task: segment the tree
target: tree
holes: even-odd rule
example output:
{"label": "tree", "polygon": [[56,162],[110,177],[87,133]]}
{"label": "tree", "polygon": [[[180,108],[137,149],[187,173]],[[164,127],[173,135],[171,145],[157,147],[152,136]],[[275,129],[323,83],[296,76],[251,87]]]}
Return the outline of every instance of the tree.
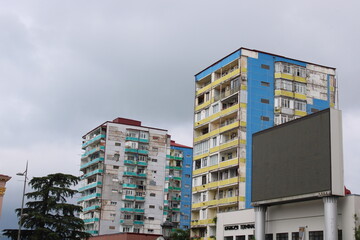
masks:
{"label": "tree", "polygon": [[174,233],[173,231],[170,237],[171,240],[183,240],[190,239],[190,230],[175,229]]}
{"label": "tree", "polygon": [[[79,178],[74,176],[60,173],[55,174],[51,174],[44,177],[35,177],[28,183],[34,191],[26,194],[26,197],[31,200],[26,203],[26,207],[23,209],[22,226],[27,229],[21,231],[21,239],[30,240],[47,240],[82,239],[90,237],[90,234],[84,232],[84,222],[76,216],[81,211],[83,207],[67,203],[67,198],[71,198],[78,192],[70,188],[72,186],[78,184]],[[19,230],[11,229],[5,229],[3,232],[5,236],[15,239]],[[16,209],[18,215],[20,218],[20,209]]]}

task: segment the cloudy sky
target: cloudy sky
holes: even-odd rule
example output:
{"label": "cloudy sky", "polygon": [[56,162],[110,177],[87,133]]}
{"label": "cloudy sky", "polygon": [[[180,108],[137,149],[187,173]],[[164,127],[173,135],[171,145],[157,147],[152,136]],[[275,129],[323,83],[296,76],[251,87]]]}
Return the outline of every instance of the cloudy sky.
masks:
{"label": "cloudy sky", "polygon": [[202,0],[164,1],[95,1],[91,0],[67,1],[6,1],[0,0],[0,124],[3,130],[0,141],[0,173],[12,176],[4,200],[3,214],[0,220],[0,229],[16,227],[15,208],[21,205],[22,178],[15,174],[24,170],[27,159],[29,163],[29,177],[45,175],[49,173],[62,172],[78,175],[81,150],[81,136],[94,127],[105,121],[120,117],[139,119],[146,125],[168,129],[176,141],[192,146],[192,123],[194,84],[193,75],[217,60],[242,46],[261,50],[338,68],[340,107],[343,111],[345,171],[345,183],[354,193],[360,193],[360,164],[358,160],[360,153],[360,105],[357,99],[359,86],[357,60],[360,55],[360,1],[349,1],[296,1],[238,1],[227,0],[221,1]]}

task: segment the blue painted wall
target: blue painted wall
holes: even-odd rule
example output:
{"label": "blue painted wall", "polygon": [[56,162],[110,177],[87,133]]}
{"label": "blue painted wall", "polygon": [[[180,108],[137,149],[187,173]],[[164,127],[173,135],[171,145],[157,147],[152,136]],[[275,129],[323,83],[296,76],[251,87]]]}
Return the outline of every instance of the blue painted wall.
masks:
{"label": "blue painted wall", "polygon": [[[183,151],[183,159],[182,178],[181,195],[180,210],[181,214],[180,219],[180,228],[186,230],[186,229],[190,229],[191,213],[191,207],[192,185],[192,163],[193,149],[174,146],[171,146],[172,149]],[[186,218],[187,215],[187,220]]]}

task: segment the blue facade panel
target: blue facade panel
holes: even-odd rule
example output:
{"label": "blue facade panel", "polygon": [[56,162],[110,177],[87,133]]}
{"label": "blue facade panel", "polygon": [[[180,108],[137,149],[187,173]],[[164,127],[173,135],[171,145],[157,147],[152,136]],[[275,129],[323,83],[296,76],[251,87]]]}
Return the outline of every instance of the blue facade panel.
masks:
{"label": "blue facade panel", "polygon": [[[245,201],[245,208],[251,208],[251,193],[252,161],[252,134],[270,127],[274,126],[274,67],[275,57],[260,53],[259,52],[258,59],[248,57],[247,67],[248,89],[247,111],[246,146],[246,178]],[[263,86],[260,82],[269,82],[269,86]],[[260,99],[265,99],[269,100],[269,103],[262,103]]]}
{"label": "blue facade panel", "polygon": [[241,51],[240,49],[239,51],[237,51],[223,59],[219,62],[212,66],[208,68],[196,75],[195,76],[195,80],[197,81],[201,79],[215,71],[220,68],[228,64],[236,59],[240,57]]}
{"label": "blue facade panel", "polygon": [[181,192],[180,213],[181,211],[180,220],[180,228],[184,230],[189,229],[190,229],[191,213],[192,186],[192,163],[193,149],[189,148],[179,147],[175,146],[171,146],[172,149],[183,151],[183,158],[182,177]]}

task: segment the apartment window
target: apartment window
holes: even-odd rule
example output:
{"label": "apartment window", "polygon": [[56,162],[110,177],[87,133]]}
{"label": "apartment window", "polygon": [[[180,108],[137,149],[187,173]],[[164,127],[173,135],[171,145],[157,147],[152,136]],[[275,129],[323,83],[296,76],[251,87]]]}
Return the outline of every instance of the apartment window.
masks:
{"label": "apartment window", "polygon": [[158,148],[156,147],[152,147],[152,150],[156,152],[158,151]]}
{"label": "apartment window", "polygon": [[254,235],[249,235],[248,238],[248,240],[255,240],[255,239]]}
{"label": "apartment window", "polygon": [[109,204],[113,205],[117,205],[117,202],[111,201],[111,203]]}
{"label": "apartment window", "polygon": [[138,228],[134,228],[133,232],[136,233],[140,233],[140,229]]}
{"label": "apartment window", "polygon": [[270,69],[270,66],[269,65],[261,64],[261,68],[268,70]]}
{"label": "apartment window", "polygon": [[201,119],[201,112],[199,112],[195,114],[195,121],[200,121]]}
{"label": "apartment window", "polygon": [[130,227],[123,227],[123,232],[130,232]]}
{"label": "apartment window", "polygon": [[149,208],[155,208],[155,205],[149,205]]}
{"label": "apartment window", "polygon": [[206,92],[208,93],[205,93],[205,102],[209,101],[210,99],[210,92]]}
{"label": "apartment window", "polygon": [[209,117],[209,108],[206,108],[205,111],[205,118]]}
{"label": "apartment window", "polygon": [[245,235],[240,235],[242,236],[236,236],[235,240],[245,240]]}
{"label": "apartment window", "polygon": [[184,188],[190,188],[190,185],[188,184],[183,185],[186,187]]}
{"label": "apartment window", "polygon": [[297,76],[302,77],[306,77],[306,70],[305,68],[297,67],[295,68],[294,69],[294,75]]}
{"label": "apartment window", "polygon": [[282,71],[283,73],[287,73],[291,74],[292,73],[292,69],[289,65],[285,64],[283,64],[282,67]]}
{"label": "apartment window", "polygon": [[133,206],[133,204],[131,203],[125,202],[124,205],[125,208],[132,208]]}
{"label": "apartment window", "polygon": [[264,121],[269,121],[270,120],[269,117],[265,116],[261,116],[261,120]]}
{"label": "apartment window", "polygon": [[268,82],[261,81],[261,86],[269,87],[270,85],[270,83]]}
{"label": "apartment window", "polygon": [[265,236],[265,240],[273,240],[273,234],[266,234]]}
{"label": "apartment window", "polygon": [[157,162],[157,159],[152,159],[152,162]]}
{"label": "apartment window", "polygon": [[147,132],[140,132],[140,138],[143,139],[148,139],[149,133]]}
{"label": "apartment window", "polygon": [[309,231],[309,240],[323,240],[323,231]]}
{"label": "apartment window", "polygon": [[299,232],[292,232],[292,238],[290,239],[295,240],[300,240],[299,236]]}
{"label": "apartment window", "polygon": [[209,150],[209,140],[205,140],[207,141],[204,141],[200,143],[194,145],[194,156],[199,155],[205,153],[207,153]]}
{"label": "apartment window", "polygon": [[148,219],[152,221],[153,219],[154,221],[154,217],[149,217]]}
{"label": "apartment window", "polygon": [[261,103],[264,103],[269,104],[269,99],[261,99]]}
{"label": "apartment window", "polygon": [[212,106],[212,110],[213,114],[219,112],[219,104],[217,104],[219,103],[215,104]]}
{"label": "apartment window", "polygon": [[128,220],[131,219],[131,215],[127,215],[129,214],[125,215],[124,214],[124,219]]}
{"label": "apartment window", "polygon": [[224,240],[233,240],[233,236],[226,236],[225,235]]}
{"label": "apartment window", "polygon": [[202,167],[206,167],[207,165],[207,160],[208,160],[207,157],[201,159],[202,161]]}
{"label": "apartment window", "polygon": [[202,104],[203,102],[204,104],[204,95],[202,95],[198,97],[198,105]]}
{"label": "apartment window", "polygon": [[109,226],[109,229],[114,230],[115,228],[115,226]]}
{"label": "apartment window", "polygon": [[233,189],[229,189],[228,192],[228,197],[232,197],[233,195]]}
{"label": "apartment window", "polygon": [[210,166],[218,164],[218,155],[217,154],[215,155],[210,156]]}
{"label": "apartment window", "polygon": [[295,109],[298,110],[302,111],[306,111],[306,103],[304,102],[299,101],[295,101]]}
{"label": "apartment window", "polygon": [[192,166],[190,164],[186,164],[185,166],[186,168],[190,168]]}
{"label": "apartment window", "polygon": [[113,166],[113,169],[119,169],[119,166]]}
{"label": "apartment window", "polygon": [[185,174],[186,179],[187,178],[190,178],[190,174]]}
{"label": "apartment window", "polygon": [[281,107],[290,108],[290,99],[284,98],[279,99],[281,100],[280,103],[281,103]]}
{"label": "apartment window", "polygon": [[276,236],[276,240],[288,240],[288,233],[277,233]]}
{"label": "apartment window", "polygon": [[147,230],[149,233],[153,233],[155,231],[153,229],[149,229]]}
{"label": "apartment window", "polygon": [[112,217],[115,217],[117,215],[114,213],[110,213],[111,218]]}
{"label": "apartment window", "polygon": [[306,94],[306,84],[302,83],[295,82],[294,85],[295,83],[295,92],[298,93],[302,94]]}
{"label": "apartment window", "polygon": [[281,79],[277,79],[275,82],[275,89],[281,90],[292,91],[293,91],[293,85],[292,81]]}
{"label": "apartment window", "polygon": [[115,146],[121,146],[121,143],[117,142],[115,142]]}
{"label": "apartment window", "polygon": [[218,143],[217,138],[218,137],[214,137],[213,139],[212,137],[212,147],[216,147],[218,145],[217,141]]}

